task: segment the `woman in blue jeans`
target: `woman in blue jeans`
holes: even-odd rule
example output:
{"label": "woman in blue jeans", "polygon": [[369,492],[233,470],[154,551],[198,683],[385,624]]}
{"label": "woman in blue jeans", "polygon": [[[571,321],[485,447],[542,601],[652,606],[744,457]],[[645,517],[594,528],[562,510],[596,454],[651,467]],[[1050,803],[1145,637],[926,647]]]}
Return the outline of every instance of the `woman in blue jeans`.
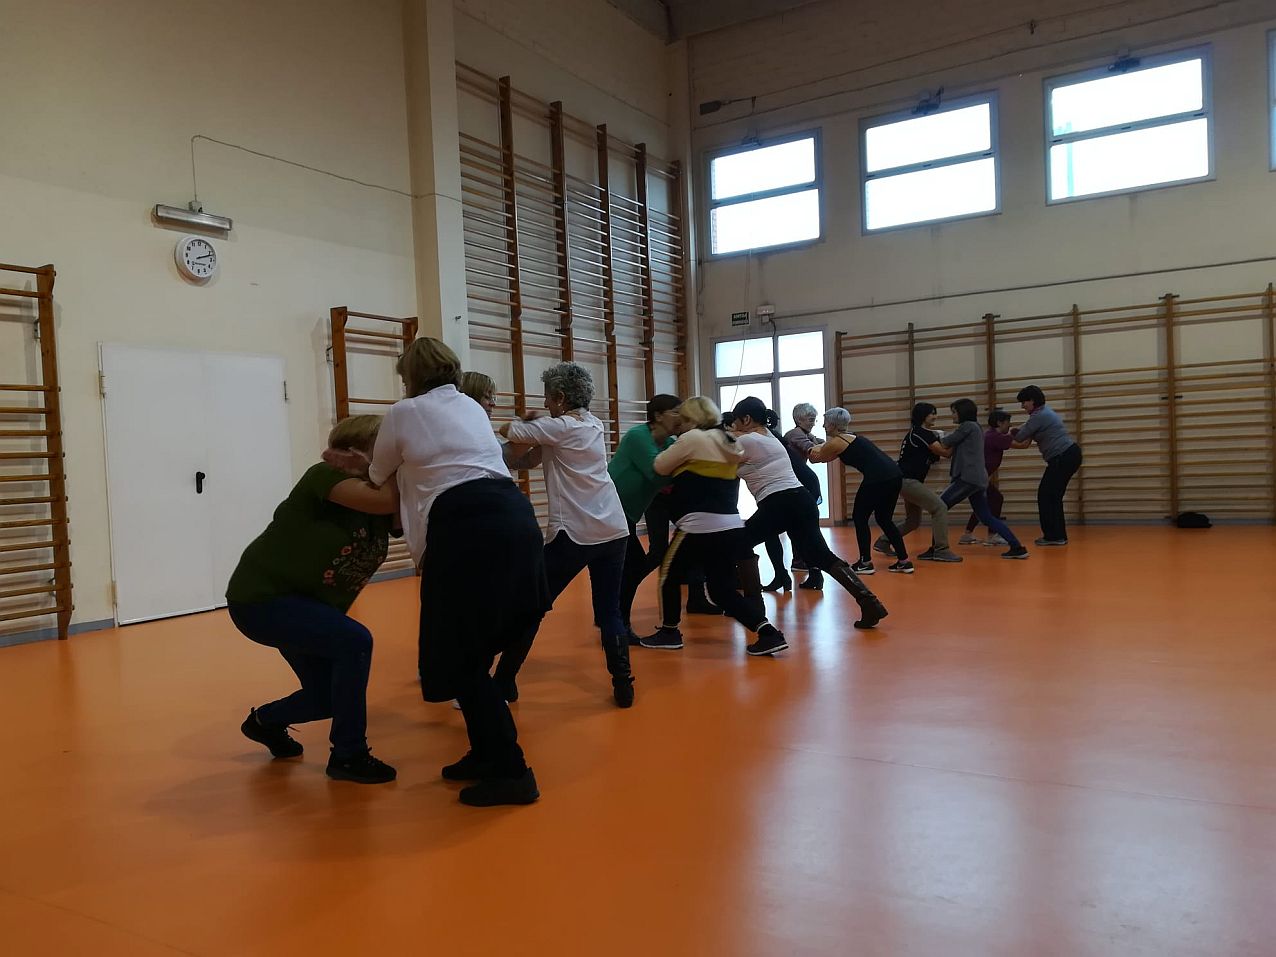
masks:
{"label": "woman in blue jeans", "polygon": [[[276,759],[301,756],[304,747],[289,735],[287,726],[331,718],[331,753],[326,772],[330,778],[366,783],[383,783],[396,779],[395,769],[371,755],[366,738],[366,694],[373,644],[367,628],[347,615],[348,608],[384,560],[398,498],[393,482],[380,489],[322,462],[311,467],[276,510],[268,527],[245,550],[227,588],[228,609],[235,626],[250,640],[278,650],[301,681],[300,691],[252,709],[240,728],[246,737],[267,747]],[[370,455],[379,429],[381,417],[366,415],[344,419],[330,432],[329,447]]]}
{"label": "woman in blue jeans", "polygon": [[940,444],[950,458],[950,484],[941,495],[942,502],[950,508],[968,498],[976,515],[993,533],[1002,536],[1011,546],[1001,557],[1008,559],[1027,559],[1028,552],[1004,521],[993,514],[987,499],[989,476],[985,465],[983,432],[978,423],[978,408],[972,399],[964,398],[950,404],[956,428],[940,438]]}
{"label": "woman in blue jeans", "polygon": [[[506,423],[499,432],[516,446],[532,446],[531,464],[543,464],[549,513],[544,554],[545,570],[552,602],[586,567],[589,571],[594,618],[601,630],[601,641],[616,703],[621,709],[633,706],[634,696],[627,632],[620,610],[623,571],[630,530],[618,491],[608,471],[603,424],[588,410],[595,391],[590,371],[575,362],[561,362],[542,373],[545,407],[550,416]],[[509,702],[518,699],[516,678],[535,636],[531,633],[521,648],[512,648],[502,656],[493,676]]]}

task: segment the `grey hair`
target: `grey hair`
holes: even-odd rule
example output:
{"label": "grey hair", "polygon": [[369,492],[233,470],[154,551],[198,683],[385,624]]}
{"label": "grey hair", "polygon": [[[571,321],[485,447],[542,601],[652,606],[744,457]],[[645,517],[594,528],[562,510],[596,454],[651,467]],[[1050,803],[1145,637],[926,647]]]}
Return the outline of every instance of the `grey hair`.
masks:
{"label": "grey hair", "polygon": [[810,403],[803,402],[794,406],[792,410],[792,416],[795,422],[801,417],[812,416],[817,416],[817,409]]}
{"label": "grey hair", "polygon": [[827,425],[831,426],[838,431],[844,431],[849,428],[851,420],[851,415],[846,409],[839,407],[829,409],[825,413],[825,420]]}
{"label": "grey hair", "polygon": [[561,394],[567,409],[588,408],[594,396],[594,385],[591,373],[583,366],[574,362],[561,362],[547,369],[542,373],[541,378],[550,394]]}

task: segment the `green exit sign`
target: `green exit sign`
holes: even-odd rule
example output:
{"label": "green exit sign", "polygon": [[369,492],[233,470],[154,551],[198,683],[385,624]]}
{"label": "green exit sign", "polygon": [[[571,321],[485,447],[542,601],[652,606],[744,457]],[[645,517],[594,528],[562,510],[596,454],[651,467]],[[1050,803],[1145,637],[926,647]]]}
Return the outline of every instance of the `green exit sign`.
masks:
{"label": "green exit sign", "polygon": [[731,325],[734,327],[750,325],[750,313],[746,311],[732,313],[731,318]]}

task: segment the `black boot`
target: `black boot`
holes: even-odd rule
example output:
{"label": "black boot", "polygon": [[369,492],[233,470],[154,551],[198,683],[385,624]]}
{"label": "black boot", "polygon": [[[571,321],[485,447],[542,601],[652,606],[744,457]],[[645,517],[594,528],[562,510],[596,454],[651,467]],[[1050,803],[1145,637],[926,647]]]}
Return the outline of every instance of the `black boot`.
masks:
{"label": "black boot", "polygon": [[765,620],[766,608],[762,596],[762,588],[760,580],[759,561],[756,555],[751,555],[747,558],[739,561],[734,565],[740,590],[746,600],[755,611],[758,620]]}
{"label": "black boot", "polygon": [[856,628],[867,629],[875,627],[877,623],[888,615],[887,609],[845,561],[840,561],[828,569],[828,574],[854,597],[861,610],[861,619],[854,623]]}
{"label": "black boot", "polygon": [[686,610],[688,614],[719,615],[723,613],[721,608],[709,600],[703,583],[688,585],[688,595]]}
{"label": "black boot", "polygon": [[602,644],[606,659],[607,667],[612,680],[614,700],[620,708],[630,708],[634,702],[634,681],[630,667],[629,642],[625,636],[609,636],[605,634],[602,637]]}
{"label": "black boot", "polygon": [[823,574],[819,568],[811,568],[808,573],[807,577],[799,587],[805,590],[822,590],[824,585]]}
{"label": "black boot", "polygon": [[763,587],[763,591],[770,592],[776,592],[791,591],[793,588],[793,581],[791,577],[787,572],[780,568],[775,577],[771,582]]}

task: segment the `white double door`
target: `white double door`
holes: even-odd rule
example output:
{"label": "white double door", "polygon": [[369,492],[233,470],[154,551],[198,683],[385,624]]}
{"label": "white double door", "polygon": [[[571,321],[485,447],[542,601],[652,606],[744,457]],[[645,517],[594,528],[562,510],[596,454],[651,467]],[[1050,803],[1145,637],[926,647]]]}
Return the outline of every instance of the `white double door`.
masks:
{"label": "white double door", "polygon": [[99,349],[103,391],[111,548],[117,622],[123,624],[207,610],[224,605],[226,584],[245,546],[262,530],[292,485],[283,360],[277,357],[204,353],[104,343]]}

